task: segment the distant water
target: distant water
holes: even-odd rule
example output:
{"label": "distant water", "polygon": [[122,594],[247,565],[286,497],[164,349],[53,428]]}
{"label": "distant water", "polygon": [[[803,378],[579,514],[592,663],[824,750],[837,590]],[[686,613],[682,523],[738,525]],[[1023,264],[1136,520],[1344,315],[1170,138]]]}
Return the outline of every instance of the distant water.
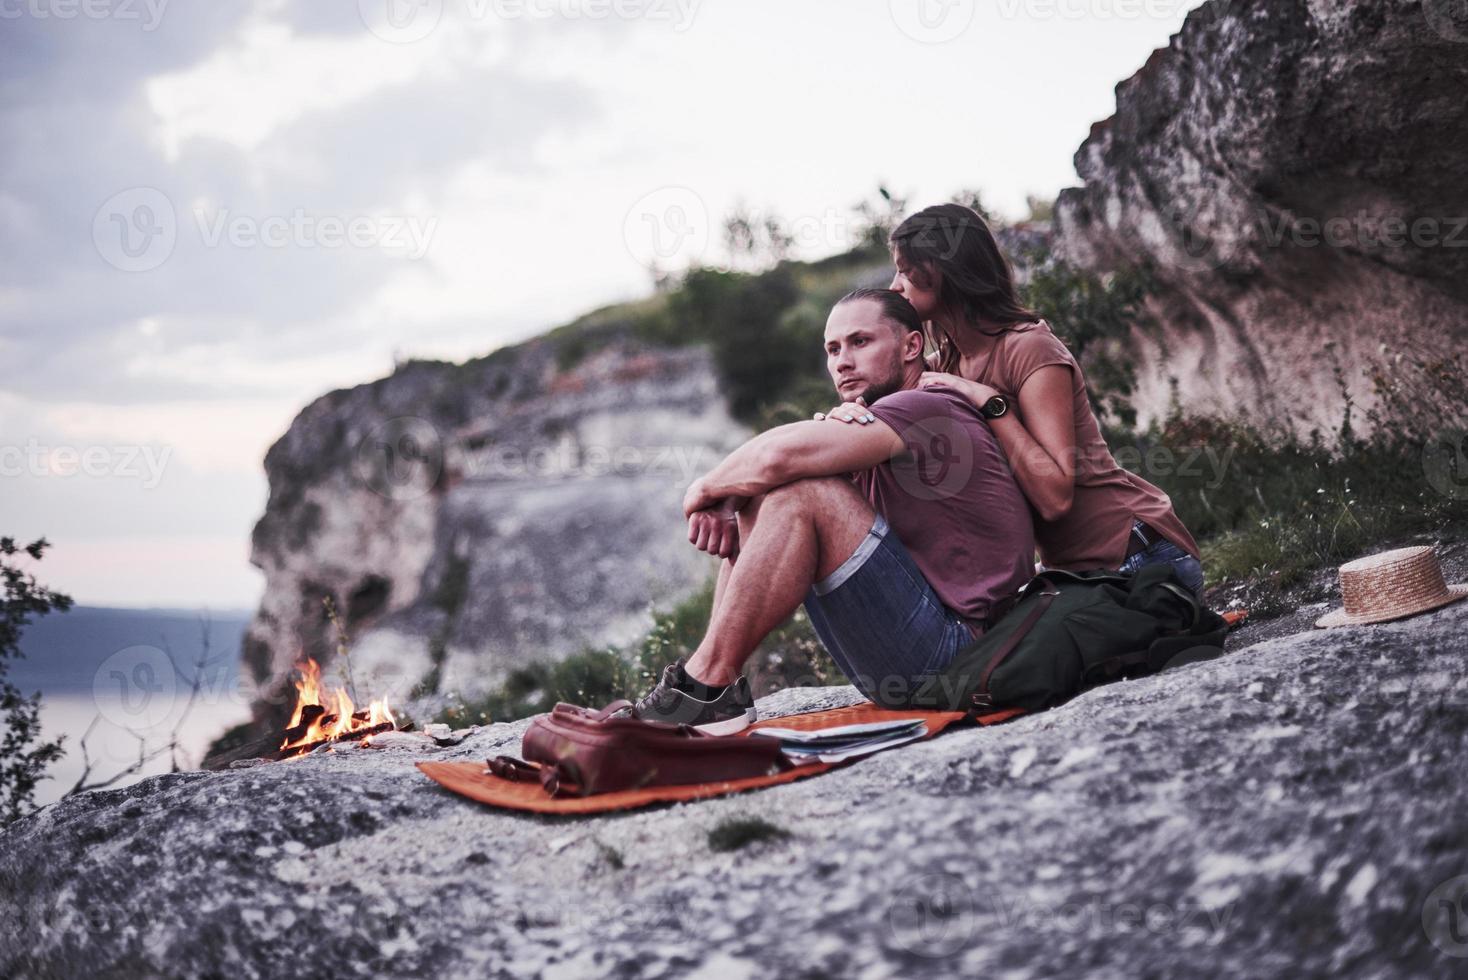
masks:
{"label": "distant water", "polygon": [[[252,690],[240,680],[239,659],[241,640],[251,614],[240,610],[209,612],[208,665],[201,671],[194,670],[204,650],[200,612],[168,609],[142,610],[76,607],[36,619],[23,631],[20,644],[25,657],[12,663],[8,677],[25,693],[42,693],[42,734],[48,741],[64,733],[66,756],[48,770],[50,776],[37,787],[37,804],[53,802],[75,783],[85,764],[79,743],[90,724],[94,726],[85,743],[92,762],[91,781],[109,777],[137,761],[141,736],[144,754],[167,745],[177,728],[180,743],[179,766],[196,767],[209,743],[229,727],[249,719]],[[131,776],[113,784],[112,789],[171,769],[174,761],[165,753]],[[190,692],[197,673],[201,687],[189,709]]]}

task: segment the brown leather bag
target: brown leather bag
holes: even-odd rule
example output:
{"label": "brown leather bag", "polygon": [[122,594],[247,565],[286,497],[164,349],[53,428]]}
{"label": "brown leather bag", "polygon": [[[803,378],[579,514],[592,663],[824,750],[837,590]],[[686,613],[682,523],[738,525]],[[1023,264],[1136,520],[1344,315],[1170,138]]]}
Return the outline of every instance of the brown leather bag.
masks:
{"label": "brown leather bag", "polygon": [[632,703],[621,699],[597,711],[561,702],[552,711],[533,720],[522,738],[522,760],[505,755],[487,761],[491,774],[518,781],[539,781],[551,796],[582,796],[648,786],[715,782],[779,773],[795,765],[782,752],[778,740],[741,736],[711,736],[688,726],[611,716]]}

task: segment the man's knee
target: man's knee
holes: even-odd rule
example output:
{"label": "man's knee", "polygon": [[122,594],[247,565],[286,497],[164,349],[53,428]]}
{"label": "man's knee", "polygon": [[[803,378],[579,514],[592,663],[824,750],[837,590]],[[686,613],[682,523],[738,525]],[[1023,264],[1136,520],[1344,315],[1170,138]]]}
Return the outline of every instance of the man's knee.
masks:
{"label": "man's knee", "polygon": [[769,506],[828,510],[833,506],[845,504],[857,505],[864,502],[850,482],[838,477],[818,477],[798,480],[770,490],[765,496],[764,505]]}

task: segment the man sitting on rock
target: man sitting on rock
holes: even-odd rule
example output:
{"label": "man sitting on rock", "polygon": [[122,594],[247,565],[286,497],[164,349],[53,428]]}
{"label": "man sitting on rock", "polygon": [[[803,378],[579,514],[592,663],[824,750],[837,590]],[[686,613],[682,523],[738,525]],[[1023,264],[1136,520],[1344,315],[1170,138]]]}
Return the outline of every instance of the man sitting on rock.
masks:
{"label": "man sitting on rock", "polygon": [[1034,541],[1030,510],[985,419],[962,395],[944,388],[917,389],[925,367],[922,325],[914,308],[899,294],[883,289],[860,289],[846,296],[832,309],[825,331],[827,365],[845,412],[869,424],[849,425],[816,420],[783,425],[754,437],[688,488],[684,502],[691,542],[722,560],[706,635],[692,656],[666,667],[659,684],[630,710],[639,719],[688,724],[711,734],[732,734],[750,725],[757,716],[743,665],[766,635],[786,620],[803,601],[819,638],[843,672],[869,698],[901,699],[992,624],[1033,573]]}

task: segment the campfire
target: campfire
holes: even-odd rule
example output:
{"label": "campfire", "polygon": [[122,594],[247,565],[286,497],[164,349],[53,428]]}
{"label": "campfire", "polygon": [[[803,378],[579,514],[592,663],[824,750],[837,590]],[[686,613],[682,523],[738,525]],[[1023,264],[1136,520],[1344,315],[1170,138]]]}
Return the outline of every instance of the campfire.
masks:
{"label": "campfire", "polygon": [[285,758],[306,753],[320,745],[350,738],[360,738],[382,732],[396,730],[397,725],[385,698],[372,701],[365,709],[357,709],[352,699],[344,689],[322,685],[320,666],[310,658],[297,664],[301,677],[295,684],[297,694],[295,706],[277,753],[277,758]]}

